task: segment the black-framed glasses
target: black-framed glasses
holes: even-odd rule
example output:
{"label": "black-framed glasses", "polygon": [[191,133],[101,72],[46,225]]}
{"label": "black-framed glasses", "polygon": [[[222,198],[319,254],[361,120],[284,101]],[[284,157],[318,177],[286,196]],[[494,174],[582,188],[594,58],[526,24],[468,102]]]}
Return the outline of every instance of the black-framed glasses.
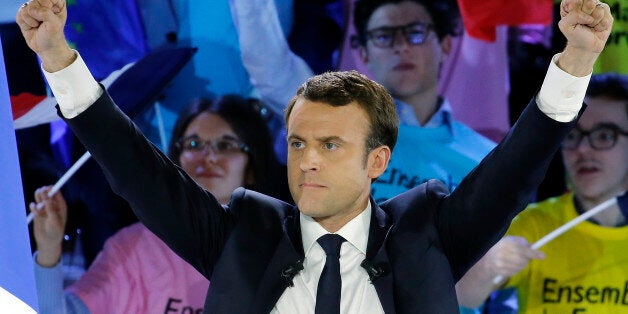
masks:
{"label": "black-framed glasses", "polygon": [[624,131],[618,126],[614,124],[602,124],[588,131],[583,130],[577,127],[570,131],[562,143],[562,148],[566,150],[574,150],[579,146],[583,138],[587,138],[590,147],[596,150],[607,150],[613,148],[617,142],[619,136],[628,136],[628,131]]}
{"label": "black-framed glasses", "polygon": [[176,143],[177,147],[184,151],[187,151],[195,153],[202,153],[210,149],[217,154],[230,154],[243,152],[244,153],[250,153],[250,147],[238,139],[230,136],[225,136],[219,139],[213,141],[211,140],[203,140],[195,134],[181,139]]}
{"label": "black-framed glasses", "polygon": [[428,37],[431,29],[432,29],[432,24],[419,22],[414,22],[409,24],[398,26],[386,26],[373,29],[366,32],[368,41],[369,40],[376,46],[382,48],[391,48],[394,44],[398,33],[401,32],[407,43],[411,45],[420,45],[424,43]]}

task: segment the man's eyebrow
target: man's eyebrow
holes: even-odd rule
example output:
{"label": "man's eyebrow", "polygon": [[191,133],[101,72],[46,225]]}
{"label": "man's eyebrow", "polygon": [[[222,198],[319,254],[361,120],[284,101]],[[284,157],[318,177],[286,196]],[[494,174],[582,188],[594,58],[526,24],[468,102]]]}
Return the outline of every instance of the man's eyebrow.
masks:
{"label": "man's eyebrow", "polygon": [[296,134],[290,134],[286,137],[287,141],[294,140],[304,141],[304,139],[300,136]]}
{"label": "man's eyebrow", "polygon": [[594,125],[593,129],[606,128],[621,128],[619,125],[613,122],[603,121],[605,122],[600,122]]}
{"label": "man's eyebrow", "polygon": [[[595,124],[590,128],[587,130],[589,131],[598,130],[604,128],[617,129],[622,130],[622,128],[617,124],[613,122],[606,121],[602,121]],[[578,126],[579,129],[583,131],[587,131],[583,129]]]}
{"label": "man's eyebrow", "polygon": [[415,21],[401,25],[383,25],[376,27],[367,30],[367,32],[378,31],[384,30],[385,31],[400,28],[406,28],[421,25],[432,24],[418,20]]}
{"label": "man's eyebrow", "polygon": [[325,137],[321,137],[317,138],[318,141],[323,142],[327,142],[334,141],[344,143],[346,143],[347,142],[340,137],[338,136],[327,136]]}
{"label": "man's eyebrow", "polygon": [[[334,141],[342,143],[346,143],[347,142],[340,137],[338,136],[333,135],[335,136],[327,136],[315,138],[317,142],[327,142]],[[306,140],[302,138],[302,137],[296,134],[291,134],[287,136],[287,141],[293,140],[304,141]]]}

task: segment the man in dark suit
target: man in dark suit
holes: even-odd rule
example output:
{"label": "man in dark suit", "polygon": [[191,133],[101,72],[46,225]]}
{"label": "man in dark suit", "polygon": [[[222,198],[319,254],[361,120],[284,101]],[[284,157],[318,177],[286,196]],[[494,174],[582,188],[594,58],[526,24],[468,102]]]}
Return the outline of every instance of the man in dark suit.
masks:
{"label": "man in dark suit", "polygon": [[66,17],[65,0],[32,0],[18,10],[17,21],[29,45],[43,60],[42,66],[59,103],[60,111],[72,129],[103,169],[114,190],[128,201],[142,222],[188,262],[211,280],[204,310],[214,313],[339,313],[454,313],[458,312],[454,284],[478,258],[502,236],[513,216],[524,208],[542,177],[549,161],[578,116],[593,64],[604,46],[612,25],[609,7],[594,0],[563,0],[561,29],[569,41],[565,51],[556,57],[541,90],[502,143],[450,194],[440,181],[430,181],[378,206],[369,196],[371,182],[385,171],[396,140],[397,120],[392,98],[382,86],[355,72],[333,72],[310,78],[297,92],[286,111],[289,185],[296,207],[252,191],[237,188],[229,205],[223,207],[148,141],[93,79],[79,55],[68,47],[62,32]]}

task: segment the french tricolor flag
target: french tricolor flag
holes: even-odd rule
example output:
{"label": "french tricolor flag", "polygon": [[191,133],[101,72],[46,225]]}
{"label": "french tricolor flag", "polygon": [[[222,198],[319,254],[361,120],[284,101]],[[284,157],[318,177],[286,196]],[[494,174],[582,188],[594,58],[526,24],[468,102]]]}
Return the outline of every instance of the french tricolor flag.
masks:
{"label": "french tricolor flag", "polygon": [[[25,218],[26,210],[22,187],[14,128],[5,68],[4,59],[0,57],[0,171],[2,178],[0,182],[0,313],[36,313],[38,308],[34,274],[27,224]],[[0,56],[2,56],[2,48],[0,43]]]}
{"label": "french tricolor flag", "polygon": [[[50,96],[43,96],[26,93],[10,96],[11,109],[13,118],[13,124],[15,129],[21,129],[52,122],[60,119],[54,107],[57,103],[55,98]],[[120,69],[112,72],[108,77],[101,81],[104,87],[107,88],[128,69],[136,63],[133,62],[126,65]]]}
{"label": "french tricolor flag", "polygon": [[56,101],[54,97],[50,97],[30,94],[31,93],[23,93],[14,96],[10,96],[10,101],[11,105],[14,128],[17,129],[25,128],[51,122],[60,119],[54,108]]}
{"label": "french tricolor flag", "polygon": [[506,25],[514,26],[528,24],[536,24],[549,25],[552,21],[553,0],[548,0],[457,0],[460,10],[465,30],[471,37],[490,42],[494,42],[496,38],[495,26]]}

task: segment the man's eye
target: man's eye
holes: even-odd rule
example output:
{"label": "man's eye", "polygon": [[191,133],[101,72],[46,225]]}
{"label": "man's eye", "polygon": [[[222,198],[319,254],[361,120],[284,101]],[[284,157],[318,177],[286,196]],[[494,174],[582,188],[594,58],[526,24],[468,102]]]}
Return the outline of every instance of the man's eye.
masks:
{"label": "man's eye", "polygon": [[290,143],[291,146],[296,149],[300,149],[304,147],[304,146],[303,142],[298,141],[294,141]]}
{"label": "man's eye", "polygon": [[596,134],[592,134],[595,140],[602,142],[609,142],[613,141],[615,136],[613,131],[611,130],[599,130],[593,133],[595,133]]}
{"label": "man's eye", "polygon": [[334,150],[338,148],[338,145],[334,143],[328,142],[324,144],[324,148],[330,150]]}
{"label": "man's eye", "polygon": [[384,33],[380,34],[378,34],[374,35],[374,39],[379,42],[382,43],[386,43],[390,42],[391,38],[392,38],[392,34]]}
{"label": "man's eye", "polygon": [[418,44],[423,43],[425,38],[425,34],[422,32],[408,32],[410,33],[406,33],[406,37],[409,42],[413,44]]}
{"label": "man's eye", "polygon": [[573,130],[569,132],[565,138],[565,140],[575,140],[579,138],[580,133],[576,131]]}

